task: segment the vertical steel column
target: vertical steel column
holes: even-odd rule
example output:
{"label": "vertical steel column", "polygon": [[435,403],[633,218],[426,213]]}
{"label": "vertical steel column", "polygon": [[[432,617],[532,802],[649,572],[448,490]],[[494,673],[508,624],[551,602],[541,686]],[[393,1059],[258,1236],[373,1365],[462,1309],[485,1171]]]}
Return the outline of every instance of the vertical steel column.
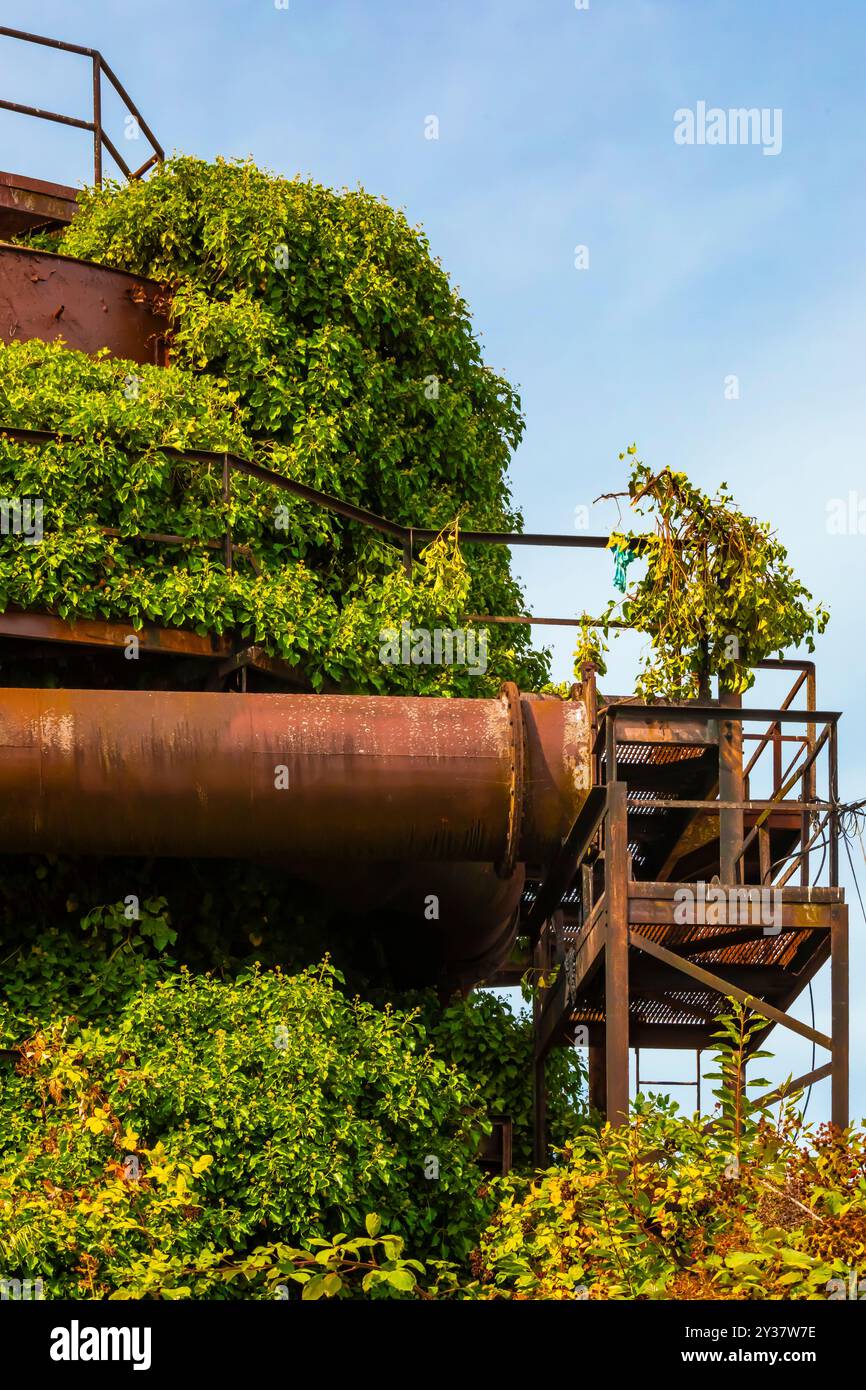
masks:
{"label": "vertical steel column", "polygon": [[607,911],[605,958],[606,1117],[612,1124],[621,1124],[627,1119],[629,1102],[629,991],[627,792],[626,783],[613,782],[608,789],[607,837],[605,851],[605,888]]}
{"label": "vertical steel column", "polygon": [[848,910],[846,905],[840,904],[831,908],[831,1032],[832,1036],[831,1073],[831,1120],[841,1129],[847,1128],[849,1119],[849,970],[848,947]]}
{"label": "vertical steel column", "polygon": [[[743,801],[744,795],[742,744],[742,723],[731,720],[720,722],[719,765],[719,799],[723,801]],[[720,879],[722,884],[731,885],[742,880],[746,866],[738,857],[743,841],[744,820],[742,810],[721,810],[719,814],[720,858]],[[740,694],[720,688],[719,704],[728,708],[741,708],[742,702]]]}
{"label": "vertical steel column", "polygon": [[604,1040],[596,1042],[590,1041],[588,1048],[588,1098],[590,1108],[602,1115],[606,1115],[606,1049]]}
{"label": "vertical steel column", "polygon": [[[801,816],[801,843],[802,857],[800,867],[800,886],[810,886],[810,854],[807,847],[811,833],[810,813],[804,811]],[[801,780],[801,796],[804,801],[816,800],[817,770],[813,762]],[[806,676],[807,710],[816,709],[816,674],[814,664],[811,664]],[[816,740],[816,727],[814,723],[808,723],[806,729],[807,755],[812,753]]]}
{"label": "vertical steel column", "polygon": [[102,183],[102,121],[101,98],[101,59],[99,54],[94,54],[92,61],[93,107],[94,171],[94,183],[99,187]]}

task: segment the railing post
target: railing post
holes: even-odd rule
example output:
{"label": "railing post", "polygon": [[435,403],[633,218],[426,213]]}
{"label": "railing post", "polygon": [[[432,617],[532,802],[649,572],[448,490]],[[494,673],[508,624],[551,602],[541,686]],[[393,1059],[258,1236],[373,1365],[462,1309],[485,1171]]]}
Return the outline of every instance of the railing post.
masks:
{"label": "railing post", "polygon": [[848,1075],[849,1071],[849,973],[848,950],[848,907],[839,903],[833,906],[831,912],[831,1028],[832,1042],[831,1065],[831,1120],[841,1129],[846,1129],[849,1119]]}
{"label": "railing post", "polygon": [[627,791],[626,783],[615,782],[609,785],[607,829],[605,853],[606,938],[605,947],[605,1027],[606,1117],[612,1124],[621,1124],[627,1119],[629,1103],[629,985]]}
{"label": "railing post", "polygon": [[[810,886],[810,856],[808,845],[811,834],[810,812],[804,811],[801,816],[801,844],[802,856],[800,868],[800,886]],[[816,800],[817,784],[817,771],[813,762],[807,770],[801,782],[801,797],[805,802]],[[813,662],[807,670],[806,681],[807,709],[811,711],[816,708],[816,674]],[[807,723],[806,730],[807,756],[812,753],[816,740],[816,727],[814,723]]]}
{"label": "railing post", "polygon": [[606,724],[605,729],[605,781],[609,785],[617,780],[617,745],[616,722],[613,710],[608,706],[605,713]]}
{"label": "railing post", "polygon": [[[730,720],[720,722],[719,767],[719,800],[742,802],[744,795],[741,722]],[[719,814],[720,882],[727,886],[739,882],[745,871],[745,864],[737,860],[743,843],[744,819],[742,810],[721,810]],[[741,695],[720,687],[719,705],[734,709],[742,707]]]}
{"label": "railing post", "polygon": [[93,100],[93,118],[94,128],[93,132],[94,148],[94,182],[96,186],[101,186],[103,177],[102,154],[102,121],[101,98],[101,58],[99,54],[94,54],[92,61]]}

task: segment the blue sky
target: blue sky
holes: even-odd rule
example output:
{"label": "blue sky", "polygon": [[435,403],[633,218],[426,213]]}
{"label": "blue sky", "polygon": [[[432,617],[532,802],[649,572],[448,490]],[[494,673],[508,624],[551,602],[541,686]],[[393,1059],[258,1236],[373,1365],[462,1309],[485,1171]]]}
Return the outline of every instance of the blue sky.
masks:
{"label": "blue sky", "polygon": [[[864,467],[866,326],[862,245],[866,191],[862,83],[866,12],[859,0],[814,5],[801,0],[731,0],[719,7],[690,0],[590,0],[586,11],[570,0],[441,0],[291,0],[284,11],[271,0],[153,0],[145,7],[119,0],[0,0],[2,23],[101,48],[167,147],[206,156],[248,154],[277,171],[380,192],[426,228],[432,247],[470,302],[489,362],[520,386],[528,427],[512,468],[514,492],[531,530],[572,531],[576,508],[623,484],[617,453],[632,440],[647,463],[683,468],[708,488],[726,479],[744,508],[775,523],[804,582],[831,607],[832,622],[819,647],[819,705],[848,711],[841,730],[843,799],[866,795],[866,744],[856,719],[862,681],[861,612],[866,534],[830,535],[827,504],[854,491],[866,503]],[[556,615],[600,610],[612,592],[610,557],[594,552],[521,552],[515,556],[532,612]],[[1,90],[6,98],[85,115],[90,97],[85,61],[0,41]],[[0,113],[0,167],[72,183],[88,179],[87,135]],[[675,110],[707,106],[781,109],[783,147],[774,157],[755,145],[681,146],[673,140]],[[854,1110],[866,1112],[863,919],[851,893]],[[774,1031],[775,1074],[809,1069],[810,1046]],[[624,637],[615,648],[606,689],[630,690],[639,643]],[[686,1076],[691,1060],[670,1054],[652,1061],[652,1076]],[[592,507],[590,530],[605,533],[617,519],[613,503]],[[818,1027],[828,1025],[826,970],[815,986]],[[784,690],[775,676],[754,691],[753,702],[772,703]],[[568,636],[554,643],[558,679],[570,674]],[[812,1095],[810,1117],[827,1114],[826,1082]],[[575,246],[588,247],[589,268],[575,269]],[[121,141],[121,115],[109,103],[106,114]],[[438,118],[439,139],[425,139],[425,119]],[[725,399],[725,379],[739,380],[739,399]]]}

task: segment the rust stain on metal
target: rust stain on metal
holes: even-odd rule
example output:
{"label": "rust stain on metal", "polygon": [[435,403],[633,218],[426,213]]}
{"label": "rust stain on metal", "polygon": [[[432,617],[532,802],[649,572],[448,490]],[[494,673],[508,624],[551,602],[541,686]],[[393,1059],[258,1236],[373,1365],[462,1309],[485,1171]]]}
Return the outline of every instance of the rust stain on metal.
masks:
{"label": "rust stain on metal", "polygon": [[[0,829],[7,852],[49,847],[73,853],[143,853],[237,857],[273,855],[305,860],[326,857],[337,843],[346,858],[498,863],[507,852],[514,823],[511,726],[507,706],[500,701],[401,698],[373,696],[253,695],[145,691],[52,691],[8,689],[1,692],[3,756],[33,746],[33,727],[39,730],[40,776],[10,787],[17,759],[7,760],[5,781],[10,794],[0,812]],[[518,860],[550,854],[569,827],[575,801],[574,768],[581,760],[567,706],[559,701],[524,703],[533,707],[533,731],[527,739],[525,785],[520,803]],[[288,791],[275,786],[278,767],[288,769]],[[37,844],[29,830],[38,812],[42,827]]]}
{"label": "rust stain on metal", "polygon": [[[0,635],[33,640],[50,641],[95,647],[125,648],[132,630],[131,625],[92,619],[61,619],[56,615],[8,610],[0,615]],[[182,655],[224,659],[232,655],[232,644],[227,636],[203,636],[180,629],[167,629],[146,623],[136,634],[142,650],[169,655]]]}

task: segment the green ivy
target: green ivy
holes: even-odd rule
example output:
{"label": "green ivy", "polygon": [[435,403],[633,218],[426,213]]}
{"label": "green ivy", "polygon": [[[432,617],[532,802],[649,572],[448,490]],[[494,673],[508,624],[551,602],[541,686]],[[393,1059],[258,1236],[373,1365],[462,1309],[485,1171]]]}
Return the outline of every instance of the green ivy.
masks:
{"label": "green ivy", "polygon": [[[234,447],[292,478],[412,526],[518,530],[522,519],[512,503],[505,470],[524,427],[514,388],[484,364],[466,305],[432,255],[423,233],[383,201],[360,190],[335,192],[307,180],[276,178],[247,161],[209,163],[184,157],[170,160],[147,180],[82,191],[79,212],[58,246],[64,253],[157,278],[171,287],[172,367],[167,373],[115,363],[89,384],[98,401],[41,385],[42,368],[32,360],[36,380],[27,405],[13,399],[13,413],[37,426],[78,426],[122,444],[136,442],[124,426],[138,420],[138,441],[150,447],[138,479],[148,487],[153,466],[183,505],[172,518],[166,495],[147,509],[126,498],[128,517],[143,529],[181,529],[193,521],[195,535],[211,540],[222,534],[217,479],[171,469],[155,448],[174,432],[200,447]],[[236,542],[249,545],[265,573],[224,575],[217,556],[137,553],[135,566],[120,546],[123,575],[99,575],[111,613],[222,630],[233,626],[309,671],[315,686],[331,682],[345,689],[474,695],[491,694],[505,678],[535,689],[546,677],[547,657],[532,650],[529,631],[519,625],[491,629],[487,673],[471,677],[463,667],[381,666],[378,633],[407,621],[414,627],[455,626],[463,615],[452,602],[460,586],[438,584],[422,561],[408,583],[396,548],[367,530],[248,480],[236,480],[232,514]],[[466,610],[513,616],[524,607],[506,549],[467,546]],[[91,531],[55,540],[60,553],[51,568],[67,566],[99,567],[104,547]],[[157,409],[148,427],[148,404],[154,393],[179,402],[178,428]],[[143,383],[138,401],[111,403],[123,379],[131,375]],[[117,449],[117,467],[106,483],[103,512],[108,512],[125,466]],[[31,584],[31,602],[61,601],[53,586]],[[77,605],[79,584],[66,569],[68,605]],[[20,449],[9,459],[12,476],[24,464]],[[276,504],[285,504],[284,529],[276,527]],[[6,374],[16,368],[0,361],[0,401]],[[75,543],[75,563],[65,553]]]}
{"label": "green ivy", "polygon": [[[652,642],[635,689],[642,697],[695,698],[708,690],[710,677],[717,674],[721,687],[740,693],[753,686],[755,663],[802,645],[813,652],[815,634],[823,633],[830,615],[820,604],[812,606],[812,596],[789,566],[787,552],[770,525],[747,515],[737,506],[725,482],[711,495],[702,492],[682,473],[665,468],[655,473],[637,458],[634,444],[618,457],[631,460],[628,489],[625,495],[637,516],[651,516],[653,531],[615,531],[608,542],[618,558],[625,592],[625,563],[636,557],[646,561],[646,569],[617,610],[612,601],[600,620],[605,639],[614,613],[620,621],[649,636]],[[602,649],[584,622],[576,654],[576,671],[583,660],[600,661]]]}
{"label": "green ivy", "polygon": [[[487,1114],[506,1116],[512,1120],[513,1165],[520,1171],[530,1171],[533,1165],[533,1084],[534,1036],[531,1014],[525,1009],[516,1015],[502,996],[484,990],[453,1001],[443,1010],[431,995],[422,997],[422,1015],[430,1041],[437,1054],[446,1059],[477,1084]],[[573,1048],[553,1049],[546,1062],[548,1136],[552,1150],[563,1146],[586,1120],[586,1068],[582,1055]]]}

